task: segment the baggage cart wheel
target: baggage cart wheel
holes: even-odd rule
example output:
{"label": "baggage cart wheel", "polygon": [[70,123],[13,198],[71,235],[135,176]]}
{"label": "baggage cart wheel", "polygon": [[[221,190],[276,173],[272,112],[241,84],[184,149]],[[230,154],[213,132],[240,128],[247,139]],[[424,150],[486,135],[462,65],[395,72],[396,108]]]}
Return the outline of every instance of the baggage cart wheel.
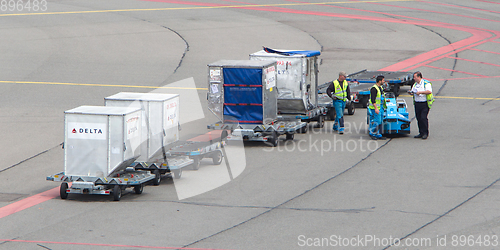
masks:
{"label": "baggage cart wheel", "polygon": [[270,146],[275,147],[278,145],[278,139],[279,139],[278,135],[276,131],[273,131],[271,135],[267,137],[269,138],[268,139],[267,142]]}
{"label": "baggage cart wheel", "polygon": [[66,182],[62,182],[64,183],[61,183],[60,190],[60,195],[61,199],[66,199],[68,196],[67,190],[68,188],[68,184]]}
{"label": "baggage cart wheel", "polygon": [[298,132],[303,133],[307,133],[308,129],[308,124],[306,122],[306,125],[298,130],[300,131]]}
{"label": "baggage cart wheel", "polygon": [[333,107],[329,108],[329,109],[327,113],[328,118],[333,121],[334,119],[335,121],[336,113],[334,107]]}
{"label": "baggage cart wheel", "polygon": [[286,135],[286,140],[293,140],[294,138],[294,134],[293,133],[289,133],[287,134]]}
{"label": "baggage cart wheel", "polygon": [[225,140],[227,138],[228,134],[227,130],[223,130],[221,133],[221,141]]}
{"label": "baggage cart wheel", "polygon": [[348,114],[349,115],[353,115],[355,113],[355,109],[354,104],[352,101],[347,108]]}
{"label": "baggage cart wheel", "polygon": [[142,184],[134,186],[134,190],[136,194],[142,194],[144,186],[144,184]]}
{"label": "baggage cart wheel", "polygon": [[115,201],[119,201],[121,198],[122,194],[122,190],[120,186],[118,185],[114,185],[113,190],[113,200]]}
{"label": "baggage cart wheel", "polygon": [[199,170],[200,166],[200,160],[202,160],[198,157],[194,157],[192,158],[194,162],[192,164],[192,170]]}
{"label": "baggage cart wheel", "polygon": [[173,170],[173,175],[174,179],[180,179],[182,175],[182,168],[177,169]]}
{"label": "baggage cart wheel", "polygon": [[368,107],[369,95],[367,96],[363,96],[359,99],[359,103],[361,104],[363,108],[367,108]]}
{"label": "baggage cart wheel", "polygon": [[400,94],[400,85],[398,84],[394,84],[392,89],[391,89],[392,91],[395,95],[397,98]]}
{"label": "baggage cart wheel", "polygon": [[152,173],[154,173],[155,177],[153,180],[153,185],[158,186],[160,184],[161,180],[161,174],[159,170],[156,170]]}
{"label": "baggage cart wheel", "polygon": [[324,117],[323,115],[319,115],[318,118],[318,119],[317,123],[316,128],[323,128],[324,126]]}
{"label": "baggage cart wheel", "polygon": [[212,156],[213,164],[216,165],[220,165],[222,163],[223,157],[222,152],[219,150],[217,150]]}

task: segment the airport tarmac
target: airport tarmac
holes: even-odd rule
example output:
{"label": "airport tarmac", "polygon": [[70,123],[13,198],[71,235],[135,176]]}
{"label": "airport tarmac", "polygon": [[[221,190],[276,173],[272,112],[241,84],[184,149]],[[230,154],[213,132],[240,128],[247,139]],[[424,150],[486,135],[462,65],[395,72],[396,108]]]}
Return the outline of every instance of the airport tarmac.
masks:
{"label": "airport tarmac", "polygon": [[[0,148],[0,249],[330,249],[497,249],[500,244],[500,169],[499,164],[500,80],[500,2],[491,0],[397,0],[306,2],[288,0],[250,1],[208,0],[193,1],[175,0],[44,1],[23,0],[14,7],[9,0],[0,2],[0,130],[2,141]],[[185,140],[207,133],[207,125],[218,121],[207,108],[208,64],[223,59],[244,60],[263,46],[277,49],[320,50],[319,84],[336,79],[340,70],[350,73],[362,70],[421,71],[424,78],[430,80],[436,100],[429,114],[430,137],[426,140],[412,138],[419,133],[416,121],[411,122],[411,135],[391,137],[384,141],[374,141],[367,135],[366,110],[359,107],[353,116],[345,115],[346,133],[340,136],[332,130],[332,122],[328,121],[322,129],[311,128],[307,134],[296,134],[293,141],[281,140],[275,148],[256,142],[228,146],[225,163],[217,167],[204,160],[199,171],[186,171],[180,180],[164,178],[160,186],[146,186],[140,196],[129,189],[118,203],[108,196],[70,195],[66,201],[59,198],[59,183],[46,181],[46,177],[64,170],[64,111],[83,105],[104,105],[104,98],[120,92],[180,93],[181,138]],[[414,117],[412,98],[404,94],[410,113]]]}

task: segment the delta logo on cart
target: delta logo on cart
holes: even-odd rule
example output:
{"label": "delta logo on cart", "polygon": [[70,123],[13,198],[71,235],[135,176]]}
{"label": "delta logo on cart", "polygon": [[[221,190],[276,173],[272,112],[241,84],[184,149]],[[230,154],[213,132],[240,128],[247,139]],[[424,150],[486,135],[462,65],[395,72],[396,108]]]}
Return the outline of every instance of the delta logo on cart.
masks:
{"label": "delta logo on cart", "polygon": [[102,123],[68,123],[68,130],[69,130],[67,134],[69,139],[76,139],[97,140],[106,140],[106,124]]}

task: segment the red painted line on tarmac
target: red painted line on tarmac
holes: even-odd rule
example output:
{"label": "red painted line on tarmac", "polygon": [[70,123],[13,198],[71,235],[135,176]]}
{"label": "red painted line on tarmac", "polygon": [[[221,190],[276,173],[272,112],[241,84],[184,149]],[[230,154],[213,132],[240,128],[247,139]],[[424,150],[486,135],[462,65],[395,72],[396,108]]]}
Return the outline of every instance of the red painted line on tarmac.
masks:
{"label": "red painted line on tarmac", "polygon": [[18,212],[36,205],[59,196],[59,187],[57,187],[47,191],[37,194],[21,200],[0,208],[0,219],[7,216]]}
{"label": "red painted line on tarmac", "polygon": [[489,3],[496,4],[500,4],[499,2],[495,2],[483,0],[476,0],[474,1]]}
{"label": "red painted line on tarmac", "polygon": [[[274,7],[259,7],[244,6],[240,7],[232,7],[235,8],[297,14],[323,16],[375,21],[384,22],[439,27],[453,29],[470,33],[473,35],[468,38],[403,61],[379,70],[388,71],[396,71],[404,69],[412,69],[440,59],[454,53],[468,49],[478,51],[489,53],[500,54],[500,53],[470,48],[488,42],[498,42],[493,40],[498,38],[499,32],[488,30],[481,30],[477,28],[456,25],[410,17],[404,17],[408,19],[396,19],[380,17],[374,17],[359,15],[329,13],[325,12],[304,11]],[[59,187],[57,187],[0,208],[0,218],[7,216],[59,196]],[[218,6],[222,7],[228,5],[202,3],[186,1],[166,0],[144,0],[146,1],[199,6]],[[447,6],[464,8],[499,13],[499,12],[467,7],[445,4],[441,4]],[[97,246],[100,244],[80,243],[58,243],[54,242],[54,244],[74,244],[93,245]],[[354,10],[377,13],[387,14],[389,13],[353,9]],[[478,78],[491,78],[500,76],[486,76],[478,75]],[[213,138],[214,134],[206,135],[209,139]],[[177,248],[168,248],[164,247],[163,249],[179,249]],[[440,4],[426,1],[420,1],[435,4]],[[196,137],[191,140],[196,138],[202,140],[202,137]],[[351,9],[349,8],[334,6],[340,8]],[[473,78],[461,78],[464,79],[475,79]],[[495,33],[496,37],[491,38]],[[13,240],[2,240],[5,241],[15,241]],[[23,241],[26,242],[36,242],[34,241]],[[456,78],[451,80],[457,80],[460,78]],[[112,245],[116,247],[122,245]],[[388,14],[395,16],[401,15]],[[466,72],[460,73],[472,74]],[[39,243],[45,243],[40,240]]]}
{"label": "red painted line on tarmac", "polygon": [[387,4],[373,2],[369,4],[378,5],[391,7],[398,8],[407,9],[419,11],[434,13],[439,14],[455,16],[463,17],[472,19],[476,19],[481,20],[493,22],[500,22],[500,20],[489,19],[471,16],[464,15],[452,13],[443,12],[430,10],[416,8],[400,6]]}
{"label": "red painted line on tarmac", "polygon": [[45,241],[25,240],[0,239],[0,242],[17,242],[28,243],[49,244],[70,245],[96,246],[105,247],[115,247],[134,248],[138,248],[159,249],[171,249],[192,250],[228,250],[230,249],[226,249],[204,248],[194,248],[172,247],[167,247],[149,246],[133,245],[111,244],[88,243],[70,242]]}
{"label": "red painted line on tarmac", "polygon": [[445,81],[462,80],[467,80],[476,79],[493,78],[500,78],[500,76],[486,76],[482,77],[471,77],[455,78],[439,79],[431,79],[427,78],[428,80],[433,82],[436,81]]}
{"label": "red painted line on tarmac", "polygon": [[[470,48],[486,42],[484,39],[486,39],[492,36],[492,33],[486,33],[477,34],[469,38],[453,43],[437,49],[432,50],[414,57],[400,62],[384,68],[379,71],[398,71],[415,69],[416,68],[438,60],[443,58],[447,56]],[[475,43],[479,44],[471,45]]]}
{"label": "red painted line on tarmac", "polygon": [[500,12],[496,11],[489,10],[477,8],[462,6],[449,4],[434,2],[419,0],[418,1],[420,2],[432,4],[441,5],[451,7],[467,9],[474,10],[484,11],[489,12],[496,13],[500,13]]}
{"label": "red painted line on tarmac", "polygon": [[447,56],[447,58],[461,60],[470,62],[483,64],[497,67],[500,67],[500,65],[496,64],[489,63],[480,61],[473,60],[462,58],[457,57]]}
{"label": "red painted line on tarmac", "polygon": [[[336,17],[363,20],[397,23],[427,26],[432,26],[453,29],[466,32],[471,33],[471,37],[425,53],[384,68],[380,71],[400,71],[404,69],[409,70],[425,65],[443,58],[451,54],[471,48],[473,44],[478,45],[487,42],[489,38],[496,34],[495,38],[488,41],[491,41],[498,38],[499,32],[488,30],[483,30],[476,28],[450,24],[426,20],[392,19],[393,18],[374,17],[358,15],[331,13],[324,12],[304,11],[295,10],[291,9],[243,6],[237,8],[245,9],[276,12],[297,14],[323,16]],[[193,4],[193,2],[174,0],[144,0],[149,1],[183,4]],[[195,3],[198,5],[201,3]]]}
{"label": "red painted line on tarmac", "polygon": [[427,65],[422,65],[425,67],[433,68],[442,70],[446,71],[450,71],[460,73],[466,74],[473,75],[485,78],[487,76],[472,73],[468,72],[461,71],[449,69],[438,67]]}
{"label": "red painted line on tarmac", "polygon": [[478,51],[487,53],[498,54],[500,55],[500,53],[498,52],[489,51],[478,49],[471,48],[470,50]]}

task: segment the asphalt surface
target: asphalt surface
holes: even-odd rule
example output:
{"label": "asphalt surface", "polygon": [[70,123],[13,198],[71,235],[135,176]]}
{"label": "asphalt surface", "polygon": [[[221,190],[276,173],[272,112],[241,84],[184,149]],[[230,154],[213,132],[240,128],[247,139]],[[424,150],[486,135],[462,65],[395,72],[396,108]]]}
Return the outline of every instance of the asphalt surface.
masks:
{"label": "asphalt surface", "polygon": [[[28,11],[25,0],[23,8],[12,11],[2,2],[0,14],[0,158],[0,249],[340,249],[497,249],[500,244],[500,170],[499,166],[500,80],[500,3],[492,0],[298,2],[281,0],[240,2],[236,1],[111,0],[107,1],[41,1],[37,12],[32,1]],[[371,141],[367,134],[366,109],[358,108],[353,116],[346,116],[346,133],[340,136],[332,131],[330,120],[323,129],[312,129],[306,134],[296,134],[294,141],[281,140],[275,149],[256,142],[228,145],[226,159],[221,166],[212,166],[211,160],[203,160],[199,171],[185,171],[180,180],[164,178],[160,186],[146,186],[142,195],[136,195],[130,188],[118,203],[108,196],[70,195],[66,201],[59,198],[59,182],[45,181],[45,177],[64,170],[64,111],[83,105],[103,105],[105,97],[124,91],[141,92],[179,93],[183,140],[207,133],[206,126],[217,120],[207,108],[207,64],[223,59],[245,59],[264,46],[280,49],[321,50],[319,83],[335,80],[339,71],[382,70],[420,71],[431,81],[436,100],[430,113],[430,135],[428,140],[414,139],[419,130],[414,120],[411,125],[411,135],[390,137],[387,141]],[[409,105],[410,114],[414,117],[411,96],[401,95]]]}

